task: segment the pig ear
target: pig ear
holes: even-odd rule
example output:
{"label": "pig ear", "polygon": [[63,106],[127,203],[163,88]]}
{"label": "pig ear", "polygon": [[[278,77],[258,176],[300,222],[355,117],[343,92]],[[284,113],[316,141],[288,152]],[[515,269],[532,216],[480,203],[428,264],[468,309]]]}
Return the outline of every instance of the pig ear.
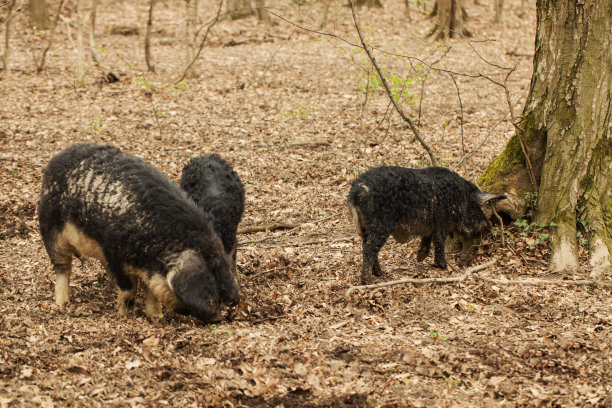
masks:
{"label": "pig ear", "polygon": [[213,274],[209,271],[207,266],[199,254],[192,250],[187,250],[182,252],[172,264],[170,271],[167,276],[168,283],[175,295],[188,310],[178,312],[193,314],[205,321],[213,320],[216,316],[219,309],[219,296],[217,290],[217,286]]}
{"label": "pig ear", "polygon": [[476,194],[476,199],[479,205],[481,205],[481,206],[487,202],[492,201],[496,201],[507,198],[507,196],[503,194],[502,195],[498,195],[486,192],[480,191]]}

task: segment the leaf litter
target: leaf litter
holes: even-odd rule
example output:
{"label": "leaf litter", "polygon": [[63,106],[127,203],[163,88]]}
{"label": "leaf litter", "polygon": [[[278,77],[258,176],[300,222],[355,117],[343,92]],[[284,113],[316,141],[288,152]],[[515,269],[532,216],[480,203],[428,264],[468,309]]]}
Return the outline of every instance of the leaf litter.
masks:
{"label": "leaf litter", "polygon": [[[157,74],[143,72],[141,41],[99,30],[96,37],[105,50],[100,62],[121,80],[111,84],[102,83],[93,68],[75,82],[75,56],[65,25],[60,25],[48,68],[36,76],[27,49],[34,36],[19,13],[13,23],[20,34],[12,36],[12,66],[23,68],[0,82],[0,174],[3,185],[0,196],[0,406],[259,406],[263,407],[516,405],[611,406],[612,304],[609,289],[588,286],[508,285],[468,279],[457,283],[394,286],[344,295],[349,286],[359,284],[362,245],[343,209],[351,181],[368,168],[380,165],[424,166],[427,158],[395,114],[382,118],[389,102],[379,89],[372,93],[362,115],[363,57],[345,43],[306,32],[275,19],[269,24],[254,20],[222,21],[213,29],[198,68],[200,74],[177,93],[167,87],[181,71],[181,9],[159,5],[152,42]],[[43,167],[56,152],[79,140],[113,144],[154,164],[176,181],[184,164],[193,156],[214,152],[229,160],[245,183],[247,201],[243,227],[277,223],[302,225],[292,230],[263,231],[239,236],[238,267],[242,301],[221,324],[209,325],[167,312],[159,322],[149,322],[143,315],[141,297],[129,318],[117,317],[114,291],[99,263],[75,261],[71,285],[72,303],[61,313],[53,304],[54,275],[38,233],[36,207]],[[517,112],[522,107],[531,76],[531,57],[535,27],[535,4],[507,1],[502,28],[492,23],[492,4],[469,5],[470,25],[480,38],[496,39],[476,44],[482,55],[505,66],[519,64],[508,85]],[[450,253],[448,259],[462,269],[497,258],[497,264],[480,273],[495,279],[589,279],[588,267],[559,275],[547,271],[548,244],[510,224],[505,248],[495,234],[486,238],[473,254]],[[507,112],[504,93],[484,81],[457,77],[464,106],[465,146],[468,152],[485,143],[456,171],[474,181],[512,134],[512,125],[505,120],[486,141],[487,133]],[[425,82],[419,128],[444,164],[450,166],[462,159],[459,112],[454,85],[439,72]],[[410,25],[401,13],[404,2],[388,0],[383,10],[358,10],[370,40],[380,48],[415,55],[437,47],[421,39],[432,23],[413,11]],[[405,278],[448,277],[454,274],[416,261],[417,241],[402,246],[390,240],[380,253],[385,275],[376,282]],[[146,2],[100,3],[98,27],[133,24],[146,14]],[[442,65],[462,72],[489,72],[493,69],[471,53],[464,42],[455,40]],[[333,4],[326,29],[354,42],[356,36],[348,8]],[[280,8],[280,14],[313,28],[320,22],[322,2]],[[380,55],[379,61],[399,77],[410,75],[405,61]],[[149,96],[142,91],[140,76],[156,87]],[[411,115],[418,117],[418,103],[408,107]]]}

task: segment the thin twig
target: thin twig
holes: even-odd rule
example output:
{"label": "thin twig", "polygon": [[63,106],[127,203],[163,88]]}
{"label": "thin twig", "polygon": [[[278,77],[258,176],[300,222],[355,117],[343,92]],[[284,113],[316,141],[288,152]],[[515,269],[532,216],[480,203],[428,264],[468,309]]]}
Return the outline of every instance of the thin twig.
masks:
{"label": "thin twig", "polygon": [[[285,235],[307,224],[315,224],[326,221],[335,217],[343,213],[344,212],[339,212],[328,216],[321,218],[317,220],[307,222],[299,224],[292,228],[285,231],[283,235]],[[242,245],[262,242],[267,240],[271,238],[277,237],[279,236],[267,236],[257,240],[247,240],[239,241],[236,245]]]}
{"label": "thin twig", "polygon": [[436,166],[437,162],[436,158],[432,150],[421,136],[420,133],[414,124],[411,118],[407,116],[393,95],[391,89],[376,60],[366,43],[358,21],[354,5],[352,0],[349,0],[349,4],[352,12],[354,24],[363,47],[377,72],[386,91],[389,98],[400,115],[408,124],[414,135],[429,155],[430,159],[432,165]]}
{"label": "thin twig", "polygon": [[95,43],[95,33],[96,17],[98,4],[98,0],[92,0],[90,15],[90,23],[89,38],[90,52],[95,65],[99,69],[101,69],[100,63],[97,55],[98,49]]}
{"label": "thin twig", "polygon": [[503,221],[499,214],[497,212],[493,201],[489,201],[489,204],[491,209],[499,221],[501,234],[501,241],[502,247],[505,247],[505,242]]}
{"label": "thin twig", "polygon": [[510,113],[506,113],[504,117],[497,122],[489,131],[477,148],[466,154],[465,154],[459,162],[451,167],[451,170],[453,170],[460,166],[465,160],[472,156],[475,152],[479,151],[482,147],[489,139],[489,137],[498,125],[499,125],[504,121],[505,121],[509,114]]}
{"label": "thin twig", "polygon": [[44,68],[46,56],[51,46],[56,30],[61,14],[65,0],[60,0],[56,17],[54,21],[46,48],[43,51],[40,61],[36,63],[37,67],[37,72],[41,72]]}
{"label": "thin twig", "polygon": [[206,31],[200,43],[198,50],[192,60],[187,66],[184,70],[180,78],[174,82],[175,85],[181,82],[186,77],[188,72],[197,60],[198,59],[203,48],[210,30],[220,19],[221,12],[223,3],[223,0],[220,0],[216,16],[213,20],[207,27]]}
{"label": "thin twig", "polygon": [[463,127],[464,121],[463,106],[459,88],[457,83],[454,77],[454,75],[450,74],[449,74],[456,88],[459,102],[460,106],[460,118],[461,136],[461,140],[462,152],[465,156],[464,132],[464,125]]}
{"label": "thin twig", "polygon": [[242,235],[240,234],[245,234],[257,232],[270,231],[281,229],[292,229],[298,226],[300,224],[271,223],[273,224],[257,225],[243,228],[237,231],[237,234]]}
{"label": "thin twig", "polygon": [[145,61],[149,72],[155,72],[155,67],[152,61],[150,46],[150,39],[152,30],[153,18],[153,11],[156,0],[150,0],[146,30],[145,39],[144,49],[145,55]]}

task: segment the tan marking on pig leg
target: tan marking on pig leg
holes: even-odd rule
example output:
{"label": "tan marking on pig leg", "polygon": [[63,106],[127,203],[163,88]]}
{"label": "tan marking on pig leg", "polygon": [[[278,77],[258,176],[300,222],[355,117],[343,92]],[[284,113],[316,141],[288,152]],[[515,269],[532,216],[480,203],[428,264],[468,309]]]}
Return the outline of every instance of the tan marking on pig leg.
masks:
{"label": "tan marking on pig leg", "polygon": [[72,266],[72,257],[74,252],[74,248],[70,244],[62,232],[57,236],[54,247],[52,259],[56,275],[55,290],[55,301],[61,310],[65,305],[65,304],[70,302],[69,287],[70,278]]}
{"label": "tan marking on pig leg", "polygon": [[160,301],[156,298],[154,292],[148,287],[146,291],[145,304],[145,313],[149,319],[153,320],[161,318],[163,316],[162,311],[162,306]]}
{"label": "tan marking on pig leg", "polygon": [[71,270],[70,266],[67,271],[62,272],[56,271],[55,296],[55,301],[58,306],[62,308],[70,301],[69,296],[69,285]]}
{"label": "tan marking on pig leg", "polygon": [[70,301],[69,286],[71,271],[72,255],[77,252],[84,257],[97,259],[101,261],[103,265],[107,264],[101,247],[97,241],[87,236],[72,223],[67,223],[57,237],[54,250],[55,253],[53,262],[54,262],[56,274],[55,297],[56,304],[61,308]]}
{"label": "tan marking on pig leg", "polygon": [[[173,310],[180,305],[180,301],[176,297],[167,279],[159,274],[154,274],[150,279],[148,274],[145,270],[128,265],[124,265],[124,269],[128,275],[134,279],[138,279],[146,290],[145,301],[145,314],[149,317],[158,315],[162,317],[161,304]],[[172,275],[171,271],[168,276]]]}
{"label": "tan marking on pig leg", "polygon": [[348,208],[350,215],[352,221],[355,229],[359,236],[363,237],[364,227],[365,227],[361,221],[361,218],[359,214],[359,210],[354,206],[350,203],[348,203]]}
{"label": "tan marking on pig leg", "polygon": [[78,252],[83,257],[96,259],[101,261],[104,266],[106,266],[107,262],[101,245],[95,240],[89,237],[72,223],[67,223],[61,233],[62,240],[68,244]]}
{"label": "tan marking on pig leg", "polygon": [[181,303],[174,293],[171,285],[171,281],[176,272],[174,271],[170,271],[165,279],[163,276],[157,274],[152,277],[149,282],[149,288],[156,298],[160,301],[167,307],[173,310],[177,308]]}
{"label": "tan marking on pig leg", "polygon": [[135,301],[135,297],[137,292],[137,286],[135,283],[133,288],[129,290],[121,290],[118,286],[117,289],[118,295],[117,300],[117,304],[118,314],[123,317],[127,316],[128,311],[132,309]]}

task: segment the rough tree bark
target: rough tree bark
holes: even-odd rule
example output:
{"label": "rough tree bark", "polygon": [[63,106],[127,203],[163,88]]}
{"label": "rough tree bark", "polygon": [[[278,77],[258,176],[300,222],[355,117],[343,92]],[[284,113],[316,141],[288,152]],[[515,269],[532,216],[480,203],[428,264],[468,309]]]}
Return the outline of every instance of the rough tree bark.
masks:
{"label": "rough tree bark", "polygon": [[426,37],[433,37],[434,41],[443,40],[447,38],[460,37],[468,37],[472,36],[471,32],[464,27],[464,22],[467,18],[467,13],[464,6],[465,0],[437,0],[432,11],[431,16],[435,16],[437,20],[436,24],[427,35]]}
{"label": "rough tree bark", "polygon": [[612,54],[609,47],[612,42],[612,1],[537,0],[537,26],[533,74],[529,93],[517,132],[508,143],[505,150],[491,163],[479,181],[480,186],[488,191],[498,192],[503,191],[512,196],[498,208],[515,218],[522,216],[533,198],[529,173],[520,144],[521,139],[532,164],[537,191],[537,206],[534,220],[539,223],[556,223],[551,239],[552,252],[550,267],[555,270],[577,267],[578,263],[576,232],[577,221],[587,226],[589,240],[590,262],[595,274],[611,270],[610,257],[612,250],[612,134]]}

